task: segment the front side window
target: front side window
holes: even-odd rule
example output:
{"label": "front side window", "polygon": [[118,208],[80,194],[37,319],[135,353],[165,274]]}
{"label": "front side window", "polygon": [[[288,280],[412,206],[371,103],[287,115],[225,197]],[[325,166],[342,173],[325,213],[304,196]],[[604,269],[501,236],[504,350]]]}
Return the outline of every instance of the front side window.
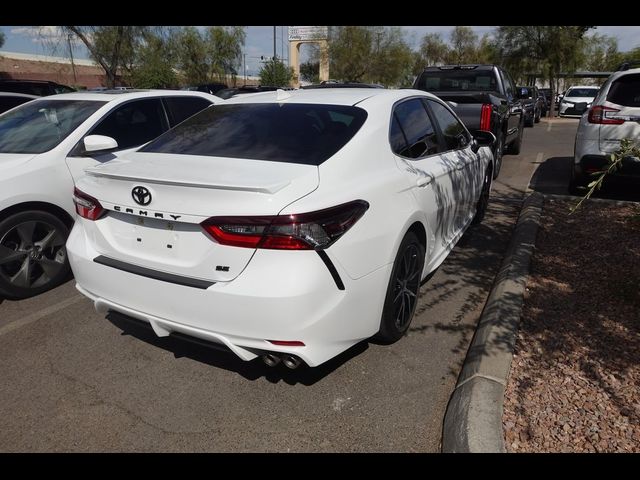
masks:
{"label": "front side window", "polygon": [[403,102],[397,105],[394,109],[390,133],[390,143],[394,152],[399,155],[414,159],[437,153],[439,151],[438,138],[434,128],[425,108],[420,99],[416,98]]}
{"label": "front side window", "polygon": [[337,105],[282,103],[265,103],[261,104],[218,104],[196,114],[144,147],[140,151],[262,160],[313,165],[319,165],[340,150],[358,131],[366,119],[367,113],[358,107]]}
{"label": "front side window", "polygon": [[57,146],[62,141],[92,114],[106,103],[101,101],[75,100],[34,100],[0,116],[0,153],[43,153]]}
{"label": "front side window", "polygon": [[155,138],[168,129],[164,111],[159,98],[132,101],[115,108],[89,133],[93,135],[104,135],[114,138],[118,144],[118,149],[126,149],[141,145]]}

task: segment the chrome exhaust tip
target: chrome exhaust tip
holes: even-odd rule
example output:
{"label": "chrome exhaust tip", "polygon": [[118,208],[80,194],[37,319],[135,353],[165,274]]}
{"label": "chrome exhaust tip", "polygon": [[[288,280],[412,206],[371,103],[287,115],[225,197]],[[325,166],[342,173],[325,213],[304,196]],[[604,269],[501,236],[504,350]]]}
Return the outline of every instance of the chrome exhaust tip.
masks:
{"label": "chrome exhaust tip", "polygon": [[297,357],[292,355],[285,355],[282,357],[282,361],[285,366],[290,369],[295,369],[297,368],[301,365],[302,361]]}
{"label": "chrome exhaust tip", "polygon": [[270,353],[262,355],[262,359],[265,364],[270,367],[274,367],[278,365],[280,363],[281,359],[280,357],[274,354]]}

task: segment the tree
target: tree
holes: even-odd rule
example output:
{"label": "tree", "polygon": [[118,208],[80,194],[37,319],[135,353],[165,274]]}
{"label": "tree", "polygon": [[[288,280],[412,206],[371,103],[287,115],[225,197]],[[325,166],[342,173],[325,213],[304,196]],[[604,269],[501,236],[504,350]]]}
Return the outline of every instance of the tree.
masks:
{"label": "tree", "polygon": [[585,36],[583,42],[581,68],[588,71],[614,71],[622,61],[622,55],[618,50],[617,40],[610,36],[594,33],[593,35]]}
{"label": "tree", "polygon": [[0,32],[0,49],[4,44],[5,40],[5,36],[3,32]]}
{"label": "tree", "polygon": [[243,26],[212,26],[207,29],[206,33],[207,51],[210,63],[210,78],[226,83],[227,74],[233,77],[237,76],[237,67],[241,64],[242,52],[246,36]]}
{"label": "tree", "polygon": [[265,62],[259,73],[260,79],[260,83],[263,85],[275,86],[282,87],[289,86],[294,76],[294,72],[292,67],[287,67],[280,59],[274,58],[276,59],[271,59]]}
{"label": "tree", "polygon": [[553,93],[557,91],[558,85],[559,73],[575,71],[584,35],[593,26],[499,26],[496,31],[496,45],[498,45],[498,53],[504,65],[512,72],[517,71],[521,73],[525,70],[532,71],[540,71],[549,82],[552,90],[551,101],[551,111],[554,111],[555,101]]}
{"label": "tree", "polygon": [[134,65],[129,75],[131,84],[138,88],[175,88],[178,84],[178,79],[173,67],[176,61],[176,50],[174,38],[174,27],[157,27],[147,33],[144,40],[135,53]]}
{"label": "tree", "polygon": [[177,64],[183,75],[186,82],[191,84],[206,83],[213,80],[225,82],[227,75],[237,75],[236,67],[240,64],[245,37],[244,27],[234,26],[224,27],[216,26],[207,28],[204,34],[193,27],[185,27],[176,33],[177,57]]}
{"label": "tree", "polygon": [[447,63],[458,64],[472,63],[476,62],[476,44],[478,37],[469,26],[457,26],[451,31],[450,38],[451,47],[448,52],[447,59]]}
{"label": "tree", "polygon": [[114,87],[117,79],[119,68],[130,72],[133,66],[136,48],[142,40],[144,34],[149,27],[139,26],[65,26],[61,27],[65,33],[71,33],[81,40],[88,50],[91,56],[103,69],[107,78],[107,87]]}
{"label": "tree", "polygon": [[331,28],[329,38],[330,71],[332,77],[349,82],[363,82],[382,83],[388,85],[401,85],[406,84],[413,65],[413,59],[411,50],[405,41],[403,31],[397,27],[363,26],[341,26]]}
{"label": "tree", "polygon": [[307,82],[315,83],[319,83],[319,68],[320,62],[318,61],[309,60],[305,62],[300,64],[300,75],[301,79]]}
{"label": "tree", "polygon": [[422,39],[419,49],[415,54],[414,67],[413,71],[414,75],[418,75],[427,66],[444,64],[449,53],[449,48],[442,38],[441,34],[437,33],[427,33]]}

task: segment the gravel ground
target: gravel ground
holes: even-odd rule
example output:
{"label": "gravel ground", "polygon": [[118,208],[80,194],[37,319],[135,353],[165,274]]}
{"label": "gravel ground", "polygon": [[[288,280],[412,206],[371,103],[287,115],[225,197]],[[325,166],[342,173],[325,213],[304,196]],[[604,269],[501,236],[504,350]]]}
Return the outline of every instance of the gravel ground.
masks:
{"label": "gravel ground", "polygon": [[598,202],[587,202],[573,215],[567,215],[571,203],[561,200],[547,200],[544,207],[524,303],[522,318],[505,398],[503,421],[506,449],[511,452],[640,452],[640,205],[615,206]]}

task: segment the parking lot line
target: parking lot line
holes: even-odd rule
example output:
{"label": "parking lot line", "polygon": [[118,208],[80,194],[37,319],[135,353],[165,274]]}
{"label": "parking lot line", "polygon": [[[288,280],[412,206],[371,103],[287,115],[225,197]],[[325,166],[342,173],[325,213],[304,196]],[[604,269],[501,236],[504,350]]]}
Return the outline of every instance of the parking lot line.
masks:
{"label": "parking lot line", "polygon": [[0,336],[27,325],[66,308],[84,299],[83,295],[77,294],[72,297],[53,305],[38,311],[21,319],[9,323],[0,328]]}

